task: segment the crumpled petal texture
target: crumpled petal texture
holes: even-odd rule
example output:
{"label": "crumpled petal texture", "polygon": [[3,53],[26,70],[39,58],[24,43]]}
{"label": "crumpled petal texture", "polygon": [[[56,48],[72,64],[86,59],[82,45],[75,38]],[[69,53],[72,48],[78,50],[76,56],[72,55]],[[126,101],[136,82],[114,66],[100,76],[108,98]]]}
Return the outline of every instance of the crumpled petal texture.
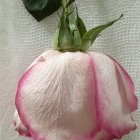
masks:
{"label": "crumpled petal texture", "polygon": [[13,122],[15,130],[19,132],[20,135],[24,136],[31,137],[31,136],[28,130],[23,124],[21,121],[21,120],[17,111],[17,109],[14,114],[14,118]]}
{"label": "crumpled petal texture", "polygon": [[16,129],[19,133],[23,130],[21,135],[30,136],[35,140],[113,140],[121,137],[131,131],[136,129],[136,126],[132,118],[131,113],[137,109],[138,101],[134,93],[134,85],[131,78],[118,62],[106,54],[99,52],[93,52],[89,51],[85,53],[79,52],[61,52],[54,50],[49,50],[40,55],[25,72],[19,82],[16,97],[16,106],[17,110],[15,113],[15,128],[20,122],[20,129]]}

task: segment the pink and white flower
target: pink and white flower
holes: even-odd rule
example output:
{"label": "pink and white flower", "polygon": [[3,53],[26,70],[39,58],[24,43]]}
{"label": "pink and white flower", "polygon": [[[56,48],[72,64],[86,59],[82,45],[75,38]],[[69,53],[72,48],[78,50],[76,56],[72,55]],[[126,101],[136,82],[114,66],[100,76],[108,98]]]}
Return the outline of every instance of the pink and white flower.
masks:
{"label": "pink and white flower", "polygon": [[128,133],[136,129],[136,125],[132,118],[131,113],[137,109],[138,101],[134,93],[134,85],[132,79],[118,62],[109,56],[101,52],[97,52],[87,51],[86,53],[82,52],[61,52],[53,50],[45,52],[37,58],[25,72],[19,82],[16,97],[16,110],[14,119],[15,129],[22,135],[31,137],[35,140],[113,140],[119,138]]}

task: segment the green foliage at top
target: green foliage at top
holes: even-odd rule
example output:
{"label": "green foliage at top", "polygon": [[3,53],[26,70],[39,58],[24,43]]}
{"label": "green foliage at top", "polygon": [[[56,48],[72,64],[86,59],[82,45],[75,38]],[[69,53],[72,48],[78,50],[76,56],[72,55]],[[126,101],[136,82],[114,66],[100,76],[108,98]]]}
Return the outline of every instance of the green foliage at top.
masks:
{"label": "green foliage at top", "polygon": [[105,29],[112,25],[117,21],[124,15],[122,14],[118,19],[114,20],[103,25],[98,26],[92,29],[85,33],[83,37],[82,38],[82,50],[85,50],[89,48],[90,46],[91,48],[91,46],[97,37],[101,35],[99,34]]}
{"label": "green foliage at top", "polygon": [[22,0],[26,8],[30,14],[32,14],[33,17],[38,21],[40,21],[46,17],[50,15],[60,8],[61,5],[61,1],[59,0]]}
{"label": "green foliage at top", "polygon": [[54,49],[56,49],[60,51],[85,51],[90,48],[97,37],[98,37],[103,30],[111,26],[112,25],[122,17],[124,15],[122,15],[117,19],[102,25],[96,27],[88,31],[87,30],[85,25],[81,18],[79,16],[77,10],[77,8],[73,7],[72,4],[75,0],[22,0],[27,10],[39,21],[50,15],[62,6],[62,14],[60,18],[60,22],[54,38]]}
{"label": "green foliage at top", "polygon": [[122,15],[117,19],[102,25],[96,27],[88,31],[87,30],[85,25],[81,18],[79,16],[76,8],[72,8],[74,7],[70,4],[75,0],[71,0],[67,3],[66,4],[66,0],[63,0],[63,10],[62,15],[60,19],[59,27],[57,30],[54,40],[54,49],[56,49],[60,51],[85,51],[90,48],[95,40],[100,34],[103,30],[112,25],[120,19],[123,15]]}

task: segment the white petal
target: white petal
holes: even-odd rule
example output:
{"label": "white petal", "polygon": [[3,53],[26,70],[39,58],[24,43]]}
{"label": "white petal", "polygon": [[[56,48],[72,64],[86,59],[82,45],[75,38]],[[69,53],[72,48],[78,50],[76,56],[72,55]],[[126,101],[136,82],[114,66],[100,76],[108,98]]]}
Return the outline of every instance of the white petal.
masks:
{"label": "white petal", "polygon": [[91,56],[93,60],[93,69],[95,70],[96,84],[97,91],[96,94],[96,105],[98,120],[102,128],[106,131],[118,138],[122,137],[123,135],[128,133],[132,130],[136,130],[136,126],[133,121],[130,112],[130,107],[127,100],[126,96],[127,92],[125,85],[124,87],[124,82],[122,79],[120,72],[114,63],[113,60],[106,55],[102,53],[98,52],[88,52]]}
{"label": "white petal", "polygon": [[29,129],[33,138],[36,140],[64,140],[68,139],[73,140],[85,140],[84,138],[88,137],[96,128],[97,124],[95,109],[94,94],[95,96],[94,86],[91,81],[93,80],[93,73],[90,66],[91,60],[88,54],[77,52],[73,53],[69,52],[63,53],[57,53],[51,57],[51,55],[43,57],[47,60],[30,67],[26,72],[21,79],[19,83],[17,95],[16,100],[16,105],[18,109],[22,121]]}
{"label": "white petal", "polygon": [[121,79],[119,80],[123,81],[124,86],[126,91],[124,92],[126,92],[126,96],[129,108],[130,108],[130,112],[131,112],[135,111],[138,107],[138,100],[135,94],[135,89],[134,84],[132,79],[127,72],[115,59],[109,56],[113,61],[116,67],[116,68],[120,75],[119,78],[121,77]]}

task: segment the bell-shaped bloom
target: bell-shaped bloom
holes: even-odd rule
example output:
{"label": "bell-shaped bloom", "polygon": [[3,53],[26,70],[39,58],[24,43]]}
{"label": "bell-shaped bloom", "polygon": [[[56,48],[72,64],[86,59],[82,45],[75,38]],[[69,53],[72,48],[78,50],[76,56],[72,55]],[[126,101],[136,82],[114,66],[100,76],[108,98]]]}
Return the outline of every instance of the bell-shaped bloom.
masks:
{"label": "bell-shaped bloom", "polygon": [[111,140],[118,139],[130,132],[136,129],[136,125],[133,120],[131,113],[137,109],[138,101],[134,93],[134,86],[131,78],[118,62],[109,56],[101,52],[94,52],[88,51],[84,53],[82,52],[61,52],[54,50],[45,52],[37,58],[25,72],[19,82],[16,97],[16,106],[17,110],[15,113],[15,120],[14,118],[15,129],[22,135],[31,137],[35,140]]}

